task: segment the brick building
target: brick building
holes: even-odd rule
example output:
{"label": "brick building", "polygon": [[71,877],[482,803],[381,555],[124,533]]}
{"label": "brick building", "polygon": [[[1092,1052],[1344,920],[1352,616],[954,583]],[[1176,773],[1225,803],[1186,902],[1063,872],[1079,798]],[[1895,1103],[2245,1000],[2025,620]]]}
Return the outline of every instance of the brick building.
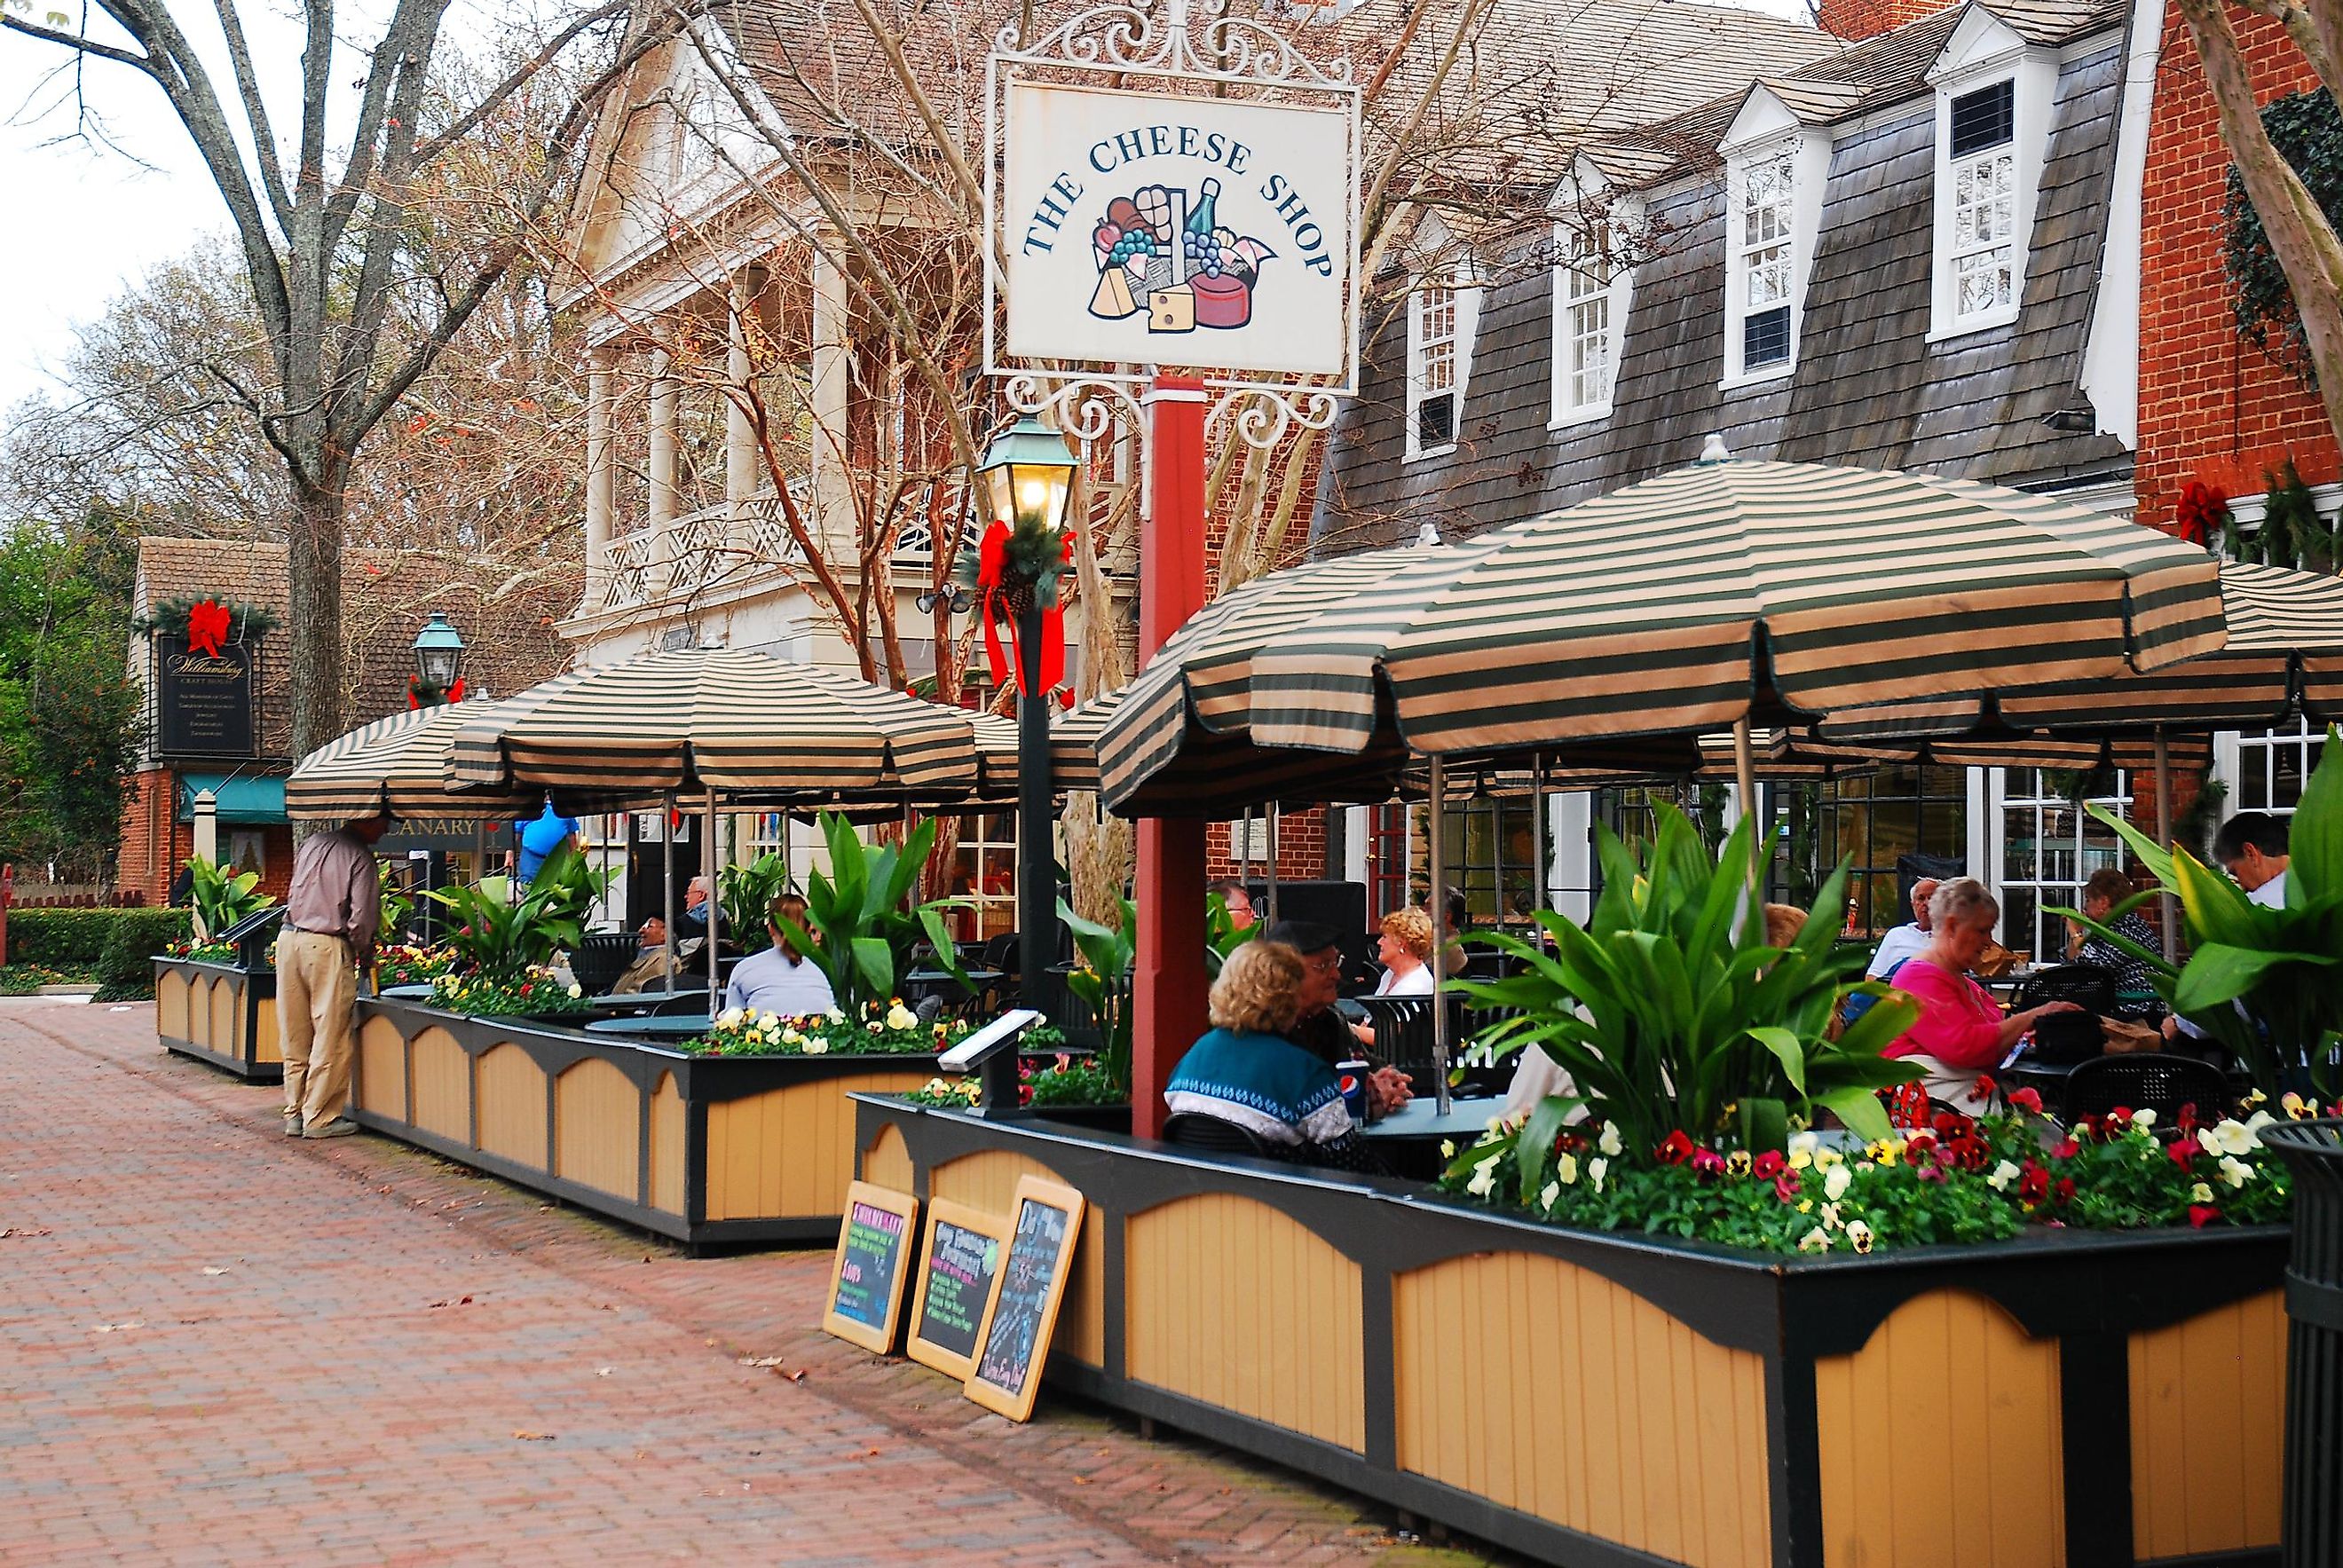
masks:
{"label": "brick building", "polygon": [[[351,727],[407,709],[414,636],[433,611],[445,614],[467,639],[467,689],[479,695],[509,695],[568,668],[569,654],[552,620],[576,603],[583,571],[555,569],[535,583],[507,592],[509,565],[449,561],[404,554],[349,550],[344,557],[344,716]],[[282,779],[293,764],[285,635],[279,630],[254,638],[254,755],[248,758],[175,756],[165,750],[154,711],[153,655],[147,638],[135,634],[127,655],[134,678],[149,691],[147,737],[124,819],[117,869],[117,900],[126,903],[163,903],[176,870],[193,851],[193,797],[206,788],[218,799],[221,859],[260,871],[263,890],[281,896],[290,873],[293,841],[284,810]],[[141,617],[166,601],[213,599],[262,608],[279,618],[287,613],[287,550],[283,544],[150,538],[140,539],[133,610]]]}

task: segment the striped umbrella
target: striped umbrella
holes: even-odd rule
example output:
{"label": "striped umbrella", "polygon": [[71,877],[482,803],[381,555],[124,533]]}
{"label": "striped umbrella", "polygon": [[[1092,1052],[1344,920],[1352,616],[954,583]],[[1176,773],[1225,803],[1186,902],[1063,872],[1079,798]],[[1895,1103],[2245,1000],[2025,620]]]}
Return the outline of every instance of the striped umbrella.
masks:
{"label": "striped umbrella", "polygon": [[356,729],[307,755],[294,769],[286,784],[287,813],[295,819],[347,821],[385,811],[404,819],[432,818],[463,819],[535,815],[542,799],[542,791],[448,790],[445,776],[449,745],[461,726],[478,721],[493,703],[440,705],[393,715]]}
{"label": "striped umbrella", "polygon": [[[1099,731],[1117,705],[1117,693],[1086,702],[1061,717],[1053,718],[1051,729],[1051,784],[1056,794],[1100,788],[1096,744]],[[1017,720],[987,713],[972,715],[983,796],[1005,802],[1015,798],[1021,760]]]}
{"label": "striped umbrella", "polygon": [[448,774],[456,785],[503,789],[523,786],[591,792],[690,789],[725,792],[739,804],[786,799],[809,805],[882,796],[911,804],[966,798],[980,786],[972,715],[816,667],[746,650],[709,648],[663,651],[572,673],[508,699],[457,731]]}
{"label": "striped umbrella", "polygon": [[1209,608],[1157,656],[1101,739],[1108,800],[1132,813],[1174,806],[1176,795],[1152,787],[1197,729],[1265,749],[1303,748],[1356,756],[1388,742],[1449,758],[1803,720],[1889,699],[1969,695],[2156,668],[2220,648],[2225,637],[2212,557],[2172,538],[2036,495],[1932,476],[1730,459],[1695,465],[1571,508],[1496,529],[1460,547],[1383,551],[1272,575]]}

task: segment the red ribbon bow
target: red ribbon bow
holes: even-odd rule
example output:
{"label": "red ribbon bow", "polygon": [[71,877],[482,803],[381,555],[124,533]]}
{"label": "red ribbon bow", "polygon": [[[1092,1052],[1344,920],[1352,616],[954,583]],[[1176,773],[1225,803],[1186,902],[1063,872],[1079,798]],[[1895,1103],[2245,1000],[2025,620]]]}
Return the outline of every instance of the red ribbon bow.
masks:
{"label": "red ribbon bow", "polygon": [[[978,583],[980,593],[979,613],[984,632],[989,668],[995,686],[1014,682],[1021,694],[1033,695],[1025,683],[1025,665],[1018,646],[1018,618],[1008,613],[1002,600],[1006,586],[1008,545],[1011,533],[1007,524],[997,518],[989,525],[980,540]],[[1038,654],[1040,691],[1057,694],[1061,706],[1071,706],[1072,691],[1058,692],[1064,679],[1066,656],[1062,606],[1053,605],[1043,608]],[[1072,538],[1065,540],[1065,559],[1071,560]],[[1009,643],[1004,650],[1000,628],[1007,627]]]}
{"label": "red ribbon bow", "polygon": [[186,637],[190,651],[204,653],[214,658],[222,657],[224,641],[229,630],[230,614],[228,608],[208,598],[193,605],[188,611]]}

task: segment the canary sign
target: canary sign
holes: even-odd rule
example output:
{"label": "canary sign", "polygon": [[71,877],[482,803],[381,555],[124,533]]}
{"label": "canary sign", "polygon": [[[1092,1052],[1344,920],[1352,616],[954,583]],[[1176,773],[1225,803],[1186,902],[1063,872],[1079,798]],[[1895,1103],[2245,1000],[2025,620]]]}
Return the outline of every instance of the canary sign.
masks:
{"label": "canary sign", "polygon": [[1016,359],[1157,364],[1228,374],[1302,374],[1349,379],[1353,358],[1354,186],[1353,182],[1353,116],[1345,110],[1009,82],[999,239],[1006,259],[1006,350]]}

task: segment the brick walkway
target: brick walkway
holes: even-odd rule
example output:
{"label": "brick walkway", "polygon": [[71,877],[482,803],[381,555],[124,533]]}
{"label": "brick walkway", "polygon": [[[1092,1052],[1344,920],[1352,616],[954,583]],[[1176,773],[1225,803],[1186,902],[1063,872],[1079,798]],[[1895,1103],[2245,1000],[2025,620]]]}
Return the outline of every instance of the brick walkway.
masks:
{"label": "brick walkway", "polygon": [[1480,1561],[1398,1544],[1360,1503],[1198,1443],[1141,1441],[1126,1427],[1047,1393],[1034,1422],[1019,1428],[980,1411],[925,1368],[874,1359],[812,1330],[829,1255],[782,1251],[698,1261],[436,1159],[371,1137],[303,1143],[280,1136],[275,1088],[246,1085],[156,1049],[151,1009],[0,1002],[0,1562],[616,1563],[705,1557],[722,1562],[877,1563],[950,1553],[959,1564]]}

